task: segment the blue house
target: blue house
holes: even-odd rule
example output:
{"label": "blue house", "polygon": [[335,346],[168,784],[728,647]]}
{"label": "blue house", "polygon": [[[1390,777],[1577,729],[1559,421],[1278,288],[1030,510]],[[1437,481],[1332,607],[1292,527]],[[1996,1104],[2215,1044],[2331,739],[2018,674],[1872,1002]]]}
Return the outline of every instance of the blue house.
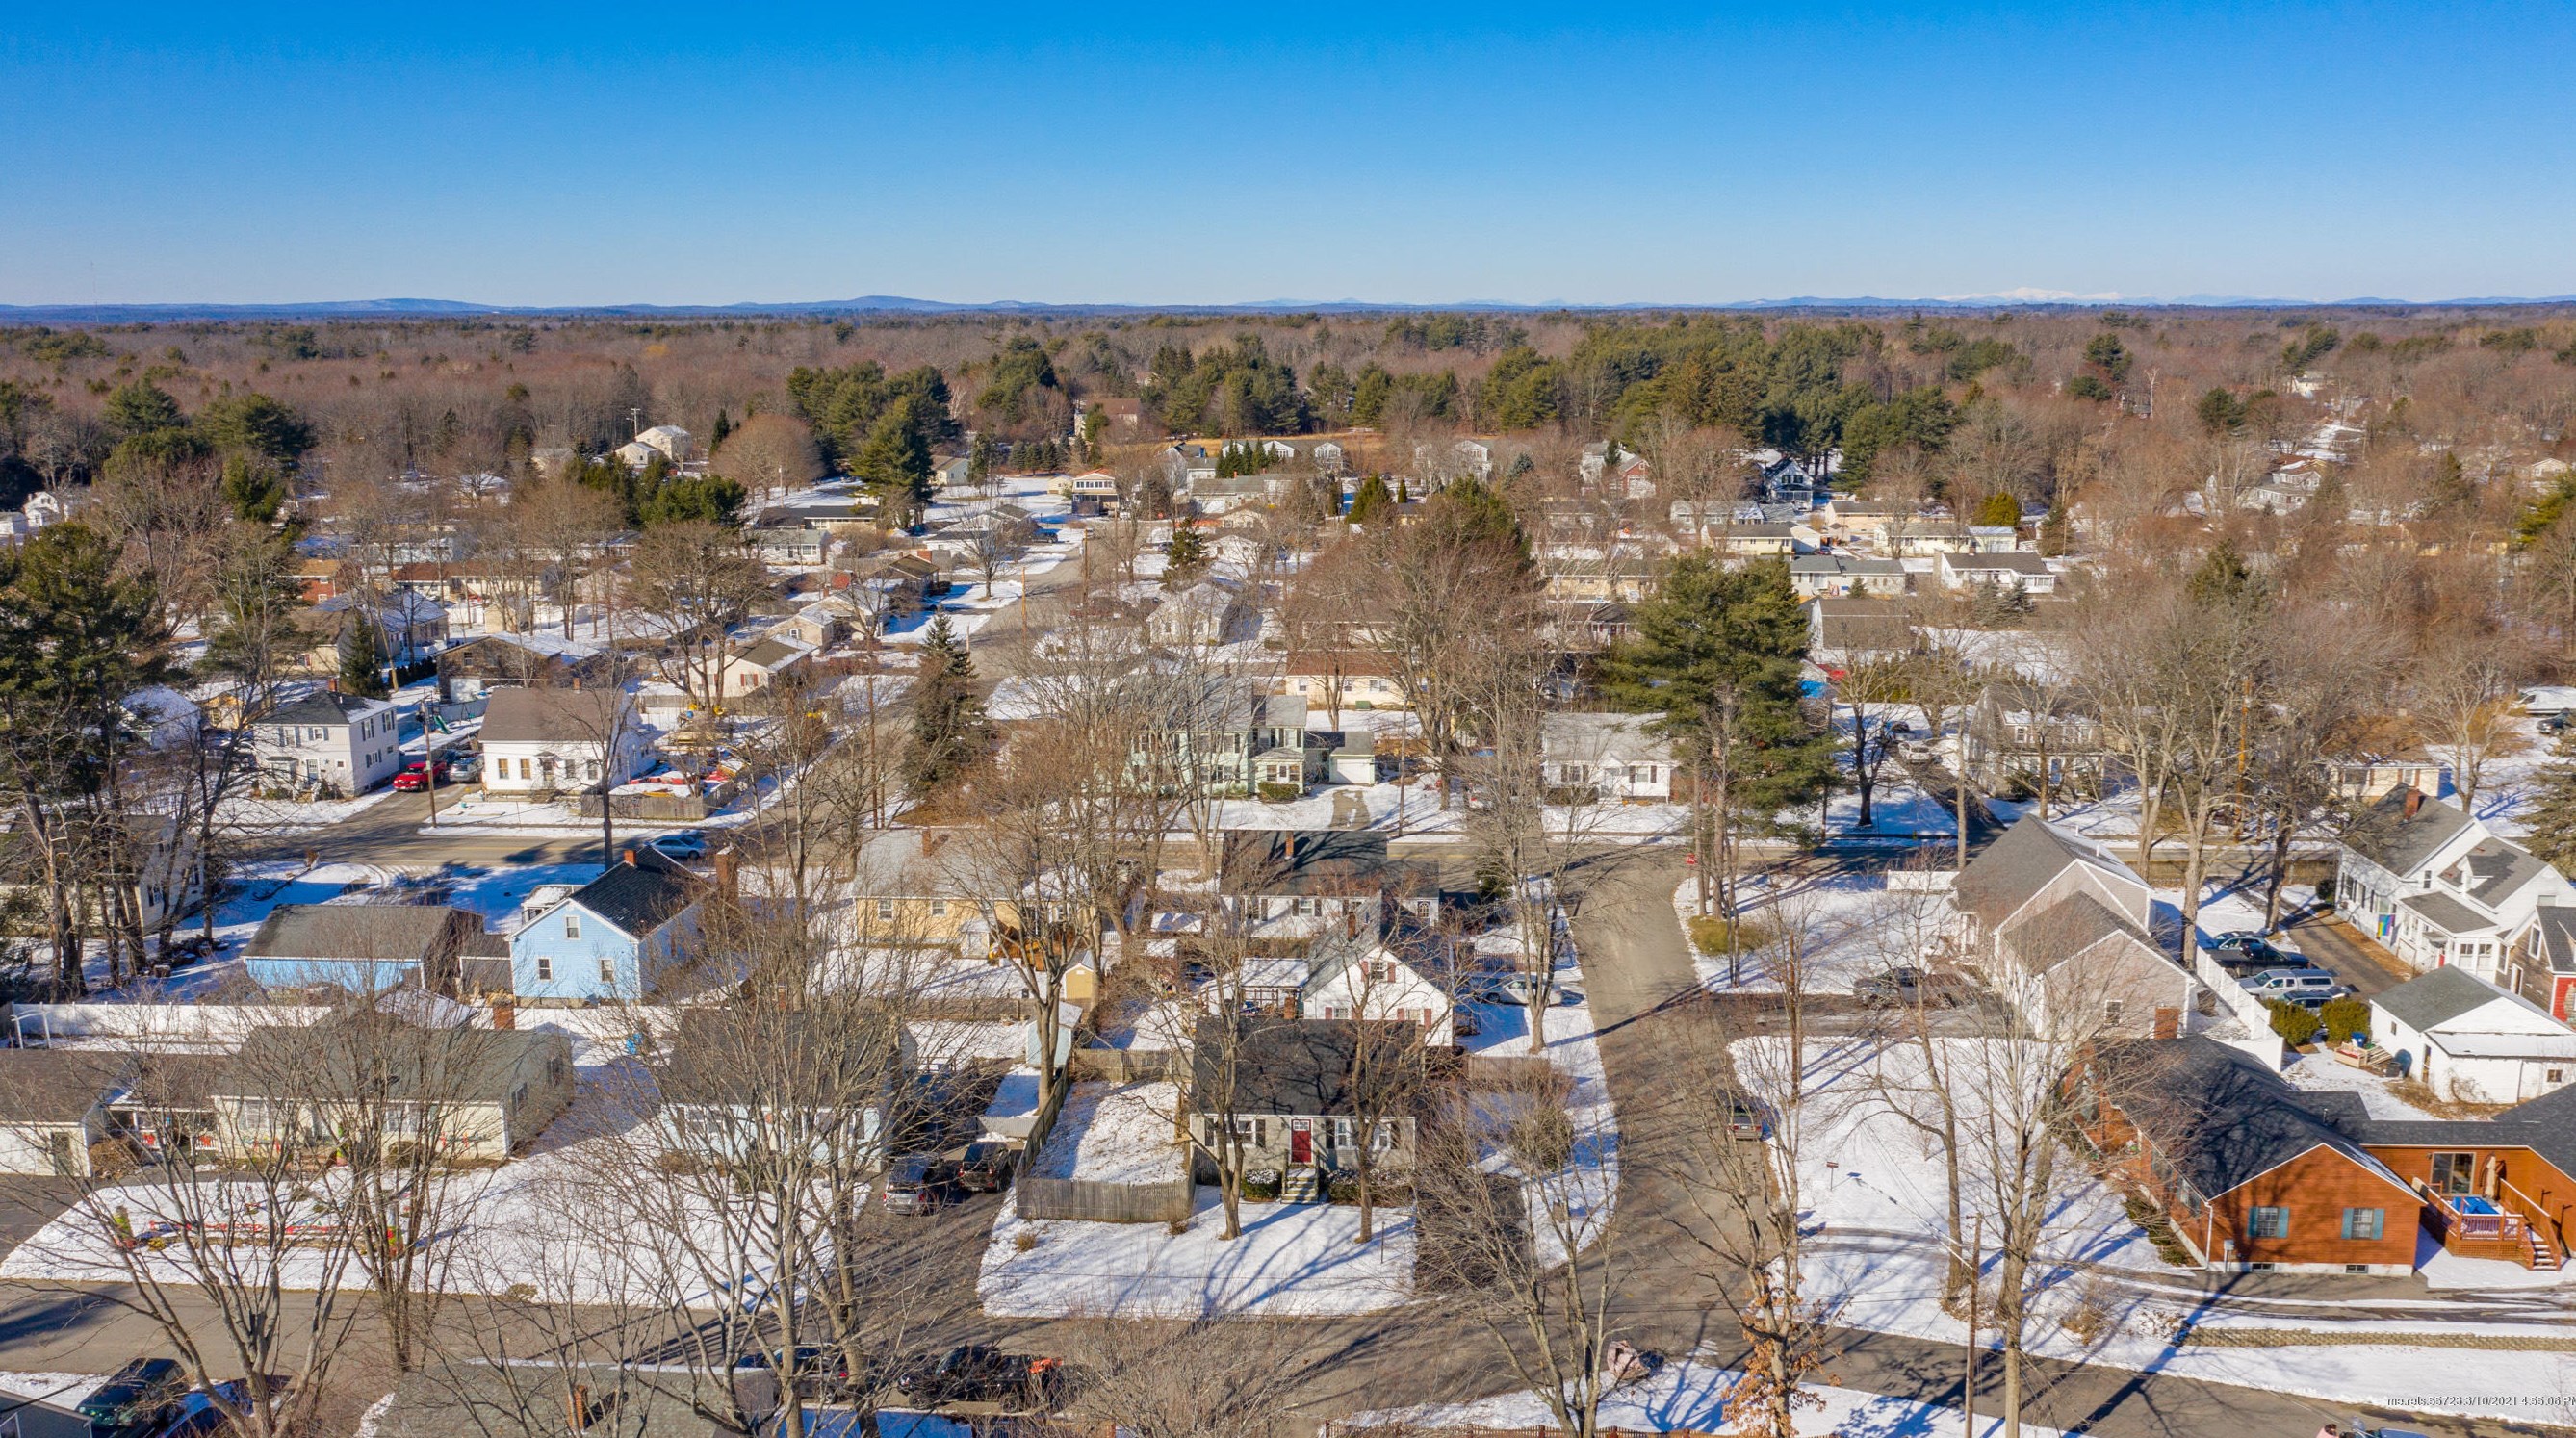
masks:
{"label": "blue house", "polygon": [[700,904],[712,885],[653,847],[627,849],[614,867],[531,917],[510,939],[514,992],[519,998],[595,1001],[644,998],[664,972],[684,958],[697,932]]}
{"label": "blue house", "polygon": [[424,987],[452,993],[464,962],[500,952],[498,937],[487,934],[479,915],[453,907],[395,903],[282,904],[271,912],[242,952],[248,977],[267,988],[292,988],[329,983],[356,995],[404,987]]}

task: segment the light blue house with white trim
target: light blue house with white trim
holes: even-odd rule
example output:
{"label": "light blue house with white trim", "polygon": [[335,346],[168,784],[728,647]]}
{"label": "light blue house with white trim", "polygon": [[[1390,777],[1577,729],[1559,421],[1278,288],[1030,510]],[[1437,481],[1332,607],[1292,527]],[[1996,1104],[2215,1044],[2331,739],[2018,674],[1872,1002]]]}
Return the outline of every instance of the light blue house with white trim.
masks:
{"label": "light blue house with white trim", "polygon": [[614,867],[531,917],[510,939],[514,993],[521,999],[575,1001],[637,1000],[649,995],[662,975],[685,959],[698,933],[700,906],[712,885],[653,847],[627,849]]}
{"label": "light blue house with white trim", "polygon": [[496,943],[477,914],[451,907],[410,903],[336,903],[280,905],[267,916],[242,953],[247,976],[267,989],[296,988],[328,983],[354,994],[370,994],[401,987],[426,987],[452,993],[464,960],[493,954]]}

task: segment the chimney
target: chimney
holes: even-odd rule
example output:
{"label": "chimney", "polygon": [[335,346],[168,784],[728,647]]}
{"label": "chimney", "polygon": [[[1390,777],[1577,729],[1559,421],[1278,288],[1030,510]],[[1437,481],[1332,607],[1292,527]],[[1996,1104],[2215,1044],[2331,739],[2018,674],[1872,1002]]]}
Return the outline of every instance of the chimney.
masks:
{"label": "chimney", "polygon": [[326,678],[326,688],[327,692],[335,693],[339,692],[339,678],[335,675]]}
{"label": "chimney", "polygon": [[922,831],[922,850],[925,856],[937,853],[949,839],[945,829],[933,827]]}
{"label": "chimney", "polygon": [[738,860],[734,849],[730,844],[714,854],[715,877],[719,892],[729,899],[738,896]]}
{"label": "chimney", "polygon": [[2416,818],[2422,804],[2423,796],[2421,789],[2410,787],[2406,792],[2403,807],[2403,814],[2406,819]]}
{"label": "chimney", "polygon": [[515,1029],[515,1002],[513,996],[501,995],[493,997],[490,1019],[492,1028],[497,1031],[507,1031]]}
{"label": "chimney", "polygon": [[592,1412],[588,1384],[575,1383],[571,1385],[566,1397],[566,1416],[569,1429],[575,1433],[587,1432],[592,1422]]}
{"label": "chimney", "polygon": [[637,851],[632,847],[626,847],[620,850],[620,859],[622,863],[631,867],[635,864]]}
{"label": "chimney", "polygon": [[1345,906],[1344,915],[1346,922],[1346,937],[1356,938],[1358,929],[1358,912],[1355,908]]}

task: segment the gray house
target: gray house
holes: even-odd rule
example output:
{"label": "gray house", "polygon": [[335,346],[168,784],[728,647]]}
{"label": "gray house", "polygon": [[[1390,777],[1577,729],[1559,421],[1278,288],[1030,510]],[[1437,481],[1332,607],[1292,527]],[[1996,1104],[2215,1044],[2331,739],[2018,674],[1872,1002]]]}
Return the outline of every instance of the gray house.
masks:
{"label": "gray house", "polygon": [[[1211,1015],[1200,1018],[1193,1048],[1191,1108],[1207,1142],[1213,1146],[1227,1125],[1243,1140],[1249,1170],[1280,1168],[1294,1190],[1300,1171],[1320,1179],[1355,1167],[1364,1138],[1374,1143],[1372,1169],[1392,1173],[1410,1167],[1418,1151],[1419,1124],[1428,1110],[1427,1055],[1420,1026],[1410,1022]],[[1360,1130],[1371,1118],[1377,1126],[1372,1139]]]}

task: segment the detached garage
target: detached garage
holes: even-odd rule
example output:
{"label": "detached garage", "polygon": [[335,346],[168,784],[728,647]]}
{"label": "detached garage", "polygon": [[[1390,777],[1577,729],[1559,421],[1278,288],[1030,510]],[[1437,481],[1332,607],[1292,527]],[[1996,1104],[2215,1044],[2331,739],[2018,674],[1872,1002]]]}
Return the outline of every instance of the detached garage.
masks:
{"label": "detached garage", "polygon": [[109,1135],[107,1101],[118,1092],[121,1066],[100,1054],[46,1049],[0,1049],[0,1173],[64,1177],[89,1177],[91,1147]]}
{"label": "detached garage", "polygon": [[2463,1103],[2514,1105],[2562,1088],[2576,1072],[2576,1033],[2529,1000],[2499,988],[2458,967],[2442,967],[2371,999],[2373,1043],[2398,1055],[2402,1068],[2444,1098]]}

